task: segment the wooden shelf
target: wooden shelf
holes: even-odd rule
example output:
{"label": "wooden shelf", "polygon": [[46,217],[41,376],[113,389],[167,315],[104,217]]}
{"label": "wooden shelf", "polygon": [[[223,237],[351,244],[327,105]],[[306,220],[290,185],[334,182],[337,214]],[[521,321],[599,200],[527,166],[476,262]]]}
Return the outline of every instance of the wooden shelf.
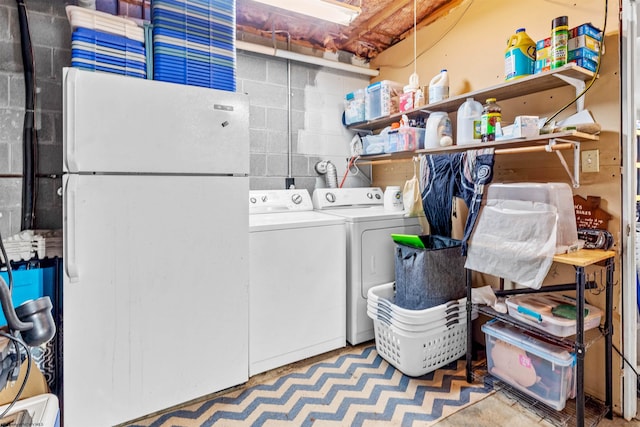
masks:
{"label": "wooden shelf", "polygon": [[554,256],[553,261],[555,262],[577,266],[584,267],[600,262],[613,257],[616,255],[616,251],[593,249],[584,249],[574,252],[556,255]]}
{"label": "wooden shelf", "polygon": [[449,98],[442,101],[424,106],[408,112],[400,113],[370,121],[352,124],[346,127],[352,130],[371,131],[384,128],[394,122],[398,122],[404,113],[410,118],[418,117],[425,112],[437,111],[456,112],[459,107],[467,98],[472,97],[477,101],[484,102],[486,98],[493,97],[500,101],[530,94],[571,84],[564,79],[584,82],[592,79],[595,73],[579,67],[572,62],[560,68],[518,79]]}
{"label": "wooden shelf", "polygon": [[363,155],[356,161],[360,164],[384,163],[393,161],[410,160],[417,154],[441,154],[445,153],[465,151],[470,149],[493,148],[499,149],[538,146],[542,147],[551,140],[567,140],[580,142],[585,141],[595,141],[600,140],[598,136],[575,131],[566,131],[532,137],[482,143],[459,145],[429,149],[423,149],[412,151],[399,152],[386,154],[368,155]]}

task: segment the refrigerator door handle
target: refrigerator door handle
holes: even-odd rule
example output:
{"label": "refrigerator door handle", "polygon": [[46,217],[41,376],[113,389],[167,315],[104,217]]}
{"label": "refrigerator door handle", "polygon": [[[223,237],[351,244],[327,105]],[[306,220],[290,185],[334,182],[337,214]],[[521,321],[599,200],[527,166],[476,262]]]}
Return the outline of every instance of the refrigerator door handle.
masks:
{"label": "refrigerator door handle", "polygon": [[65,81],[63,95],[63,111],[65,112],[63,121],[64,149],[64,165],[67,171],[76,172],[79,170],[76,161],[75,126],[74,128],[75,118],[75,82],[78,77],[77,69],[71,68],[65,68],[63,77]]}
{"label": "refrigerator door handle", "polygon": [[65,214],[66,218],[65,240],[66,240],[64,247],[65,251],[64,256],[64,265],[65,271],[71,283],[77,283],[79,276],[78,267],[76,261],[76,255],[75,251],[76,245],[75,232],[76,218],[75,212],[76,208],[76,192],[78,176],[73,174],[69,174],[65,191],[66,210]]}

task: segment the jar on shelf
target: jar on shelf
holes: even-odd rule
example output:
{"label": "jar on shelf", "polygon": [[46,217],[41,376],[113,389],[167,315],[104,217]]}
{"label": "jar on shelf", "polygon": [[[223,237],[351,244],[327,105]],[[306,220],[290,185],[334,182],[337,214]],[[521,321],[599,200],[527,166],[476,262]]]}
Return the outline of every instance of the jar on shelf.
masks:
{"label": "jar on shelf", "polygon": [[488,98],[485,105],[483,106],[483,110],[481,118],[481,138],[482,142],[488,142],[495,141],[496,137],[496,129],[499,128],[501,120],[501,107],[496,102],[496,98]]}

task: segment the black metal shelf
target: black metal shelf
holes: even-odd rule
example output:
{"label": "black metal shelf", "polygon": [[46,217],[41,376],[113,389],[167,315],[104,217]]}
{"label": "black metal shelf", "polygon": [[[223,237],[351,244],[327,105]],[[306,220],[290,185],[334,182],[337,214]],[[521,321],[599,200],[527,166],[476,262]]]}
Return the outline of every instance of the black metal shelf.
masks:
{"label": "black metal shelf", "polygon": [[[592,250],[584,249],[576,252],[554,256],[554,262],[561,263],[574,266],[576,273],[575,279],[576,297],[576,309],[579,314],[584,311],[585,274],[584,267],[603,263],[606,270],[606,283],[605,287],[606,305],[604,312],[604,326],[601,333],[598,328],[587,331],[584,330],[584,318],[577,315],[576,324],[576,336],[563,338],[554,336],[544,331],[517,320],[506,314],[499,313],[489,308],[479,307],[479,312],[506,322],[533,334],[558,343],[573,350],[576,356],[576,397],[571,404],[567,403],[567,411],[574,407],[573,415],[569,417],[562,417],[554,415],[549,415],[545,418],[559,417],[566,420],[564,424],[558,419],[553,423],[557,425],[565,425],[569,422],[578,427],[597,425],[603,415],[612,420],[613,416],[612,406],[612,314],[614,258],[616,254],[614,251]],[[601,334],[605,340],[604,350],[605,360],[604,372],[605,386],[605,400],[604,409],[595,411],[597,416],[591,417],[593,403],[598,401],[584,393],[584,362],[585,354],[590,345],[598,339]],[[508,388],[519,401],[531,409],[543,407],[552,412],[564,413],[548,407],[534,398],[502,382],[495,380],[497,384],[502,384],[504,389]],[[471,327],[467,333],[467,381],[471,382],[476,368],[472,367],[472,351],[473,343]],[[472,286],[471,271],[467,270],[466,274],[467,292],[467,321],[471,323],[471,314],[473,306],[471,302],[471,292]],[[595,424],[591,424],[591,418],[596,418]],[[543,286],[538,292],[546,292]]]}
{"label": "black metal shelf", "polygon": [[[496,391],[502,393],[511,400],[557,427],[573,426],[577,424],[577,414],[576,399],[567,399],[566,405],[564,409],[560,411],[555,410],[529,395],[510,385],[494,377],[488,373],[486,364],[481,364],[474,368],[474,380],[483,382],[487,385],[491,385]],[[609,410],[608,406],[599,400],[586,395],[584,405],[584,426],[589,427],[595,427],[602,420]]]}
{"label": "black metal shelf", "polygon": [[[538,328],[520,321],[506,313],[499,313],[490,307],[484,306],[478,306],[478,312],[487,316],[498,319],[503,322],[526,331],[533,331],[536,335],[541,337],[548,341],[565,348],[572,352],[575,351],[576,334],[566,337],[558,337]],[[595,328],[585,331],[584,339],[585,350],[605,336],[599,328]]]}

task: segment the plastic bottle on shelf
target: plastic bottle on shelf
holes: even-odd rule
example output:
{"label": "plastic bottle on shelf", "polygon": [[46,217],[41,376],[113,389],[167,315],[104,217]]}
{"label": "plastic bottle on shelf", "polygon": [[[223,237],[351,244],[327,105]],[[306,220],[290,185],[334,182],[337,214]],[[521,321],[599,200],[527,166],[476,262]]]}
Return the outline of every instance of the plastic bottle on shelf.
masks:
{"label": "plastic bottle on shelf", "polygon": [[442,69],[439,74],[433,77],[429,84],[429,104],[434,103],[449,98],[449,80],[448,73],[446,69]]}
{"label": "plastic bottle on shelf", "polygon": [[483,106],[483,110],[481,118],[481,136],[482,142],[486,142],[495,141],[496,137],[496,129],[500,126],[501,118],[501,107],[496,102],[496,98],[488,98],[485,105]]}
{"label": "plastic bottle on shelf", "polygon": [[417,108],[421,107],[425,105],[425,98],[422,89],[418,89],[415,93],[415,98],[414,100],[415,108]]}
{"label": "plastic bottle on shelf", "polygon": [[456,145],[462,145],[475,143],[479,143],[482,141],[481,136],[481,126],[480,124],[483,111],[483,107],[481,103],[472,98],[468,98],[459,108],[457,114],[457,124]]}
{"label": "plastic bottle on shelf", "polygon": [[451,120],[446,112],[434,112],[429,115],[426,126],[425,133],[425,139],[424,148],[436,148],[453,145]]}
{"label": "plastic bottle on shelf", "polygon": [[514,35],[511,36],[507,44],[507,48],[505,52],[505,80],[509,81],[519,77],[530,75],[534,73],[535,60],[536,56],[536,44],[526,33],[524,28],[519,28]]}
{"label": "plastic bottle on shelf", "polygon": [[553,69],[561,67],[567,63],[568,59],[568,43],[569,37],[568,16],[561,16],[556,18],[552,21],[551,44],[551,59],[550,68]]}

